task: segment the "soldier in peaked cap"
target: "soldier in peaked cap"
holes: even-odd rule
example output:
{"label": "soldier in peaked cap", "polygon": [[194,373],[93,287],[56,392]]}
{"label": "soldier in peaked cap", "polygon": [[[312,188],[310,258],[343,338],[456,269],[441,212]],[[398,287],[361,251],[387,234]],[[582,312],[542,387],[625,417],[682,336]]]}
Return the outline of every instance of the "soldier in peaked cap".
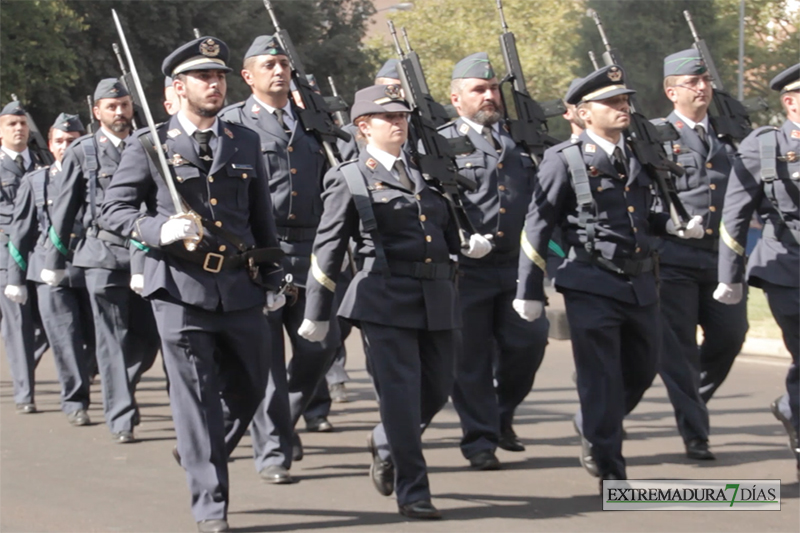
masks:
{"label": "soldier in peaked cap", "polygon": [[71,425],[82,426],[90,424],[88,413],[90,386],[87,368],[90,358],[94,358],[94,337],[92,313],[81,270],[67,263],[67,275],[58,286],[52,287],[44,283],[40,277],[48,240],[52,199],[56,194],[55,185],[62,169],[61,162],[68,146],[86,131],[77,115],[61,113],[49,130],[48,146],[55,159],[53,166],[38,169],[25,175],[18,189],[13,218],[9,230],[9,243],[8,284],[5,289],[5,296],[23,306],[28,298],[28,287],[34,287],[42,323],[53,352],[61,388],[61,407]]}
{"label": "soldier in peaked cap", "polygon": [[[712,297],[717,284],[717,268],[719,245],[719,229],[723,202],[733,159],[736,150],[731,140],[717,135],[715,124],[707,112],[712,99],[712,80],[698,51],[690,49],[667,56],[664,61],[664,91],[675,107],[667,118],[654,120],[655,124],[670,122],[679,134],[679,139],[665,144],[666,153],[685,170],[685,174],[676,179],[676,188],[683,204],[690,214],[701,216],[706,230],[702,239],[683,239],[670,235],[664,236],[658,247],[660,267],[660,303],[664,324],[663,346],[659,370],[675,412],[677,424],[689,458],[699,460],[715,459],[709,448],[709,416],[706,404],[727,375],[744,341],[748,326],[745,300],[734,306],[723,305]],[[704,330],[703,341],[698,347],[696,330],[699,325]]]}
{"label": "soldier in peaked cap", "polygon": [[[289,471],[292,460],[302,460],[302,446],[294,428],[313,397],[332,361],[339,343],[339,328],[333,327],[324,342],[311,343],[298,336],[297,331],[304,315],[306,279],[310,265],[311,248],[322,210],[322,178],[328,166],[321,145],[312,133],[306,131],[301,121],[300,110],[290,99],[292,67],[276,36],[263,35],[256,38],[246,52],[241,74],[253,93],[245,102],[230,106],[220,113],[221,118],[245,126],[258,134],[269,181],[273,212],[281,245],[286,254],[283,265],[286,273],[291,273],[300,292],[294,305],[273,310],[268,316],[273,342],[271,377],[265,400],[254,417],[252,433],[256,469],[265,481],[276,484],[292,483]],[[287,367],[285,360],[284,327],[290,340],[293,355]]]}
{"label": "soldier in peaked cap", "polygon": [[[548,244],[553,228],[560,224],[569,255],[559,269],[555,281],[556,289],[563,294],[571,333],[582,419],[575,427],[582,435],[581,462],[590,474],[601,479],[626,479],[626,470],[622,450],[622,422],[625,414],[634,409],[656,374],[661,330],[653,257],[653,234],[678,233],[665,213],[652,213],[651,181],[626,144],[623,133],[630,123],[628,95],[635,92],[626,87],[622,68],[613,64],[586,76],[567,95],[566,102],[574,105],[587,126],[576,142],[566,141],[547,150],[539,169],[538,182],[526,217],[519,266],[519,283],[514,307],[525,320],[534,320],[542,314],[545,303],[543,281]],[[699,239],[705,233],[696,217],[680,235]]]}
{"label": "soldier in peaked cap", "polygon": [[[798,475],[800,479],[800,447],[798,443],[800,412],[800,374],[798,359],[800,348],[800,278],[800,207],[798,203],[798,185],[800,181],[800,62],[777,75],[770,83],[771,90],[780,91],[780,100],[788,120],[780,127],[767,126],[756,129],[741,143],[731,172],[723,207],[718,271],[719,283],[713,297],[724,304],[735,305],[744,299],[744,282],[765,292],[771,311],[782,332],[785,344],[793,359],[786,378],[786,393],[772,403],[772,412],[783,424],[789,436],[789,442],[797,460]],[[749,222],[755,211],[765,222],[762,236],[748,259],[744,255]]]}
{"label": "soldier in peaked cap", "polygon": [[[180,111],[157,128],[160,146],[165,152],[178,194],[194,216],[177,216],[168,187],[148,152],[153,149],[150,131],[142,130],[130,139],[102,208],[102,220],[112,231],[141,241],[150,248],[145,261],[144,297],[150,301],[158,322],[162,352],[170,380],[170,401],[177,437],[176,458],[186,470],[194,517],[200,532],[228,531],[227,516],[229,489],[227,458],[244,433],[265,393],[270,357],[270,332],[262,309],[277,309],[286,299],[274,293],[280,281],[280,257],[266,172],[258,136],[248,129],[216,117],[225,99],[228,49],[224,41],[206,36],[182,45],[163,61],[163,74],[173,77],[173,86],[180,99]],[[147,205],[144,214],[139,210],[142,202]]]}
{"label": "soldier in peaked cap", "polygon": [[136,384],[155,359],[159,343],[153,317],[148,305],[130,289],[131,274],[130,267],[131,249],[144,246],[104,226],[99,218],[101,204],[119,163],[125,140],[131,133],[133,110],[132,98],[123,84],[117,79],[107,78],[98,83],[95,91],[93,112],[101,126],[94,134],[80,137],[66,150],[62,163],[62,171],[51,177],[58,192],[49,213],[51,224],[40,279],[52,287],[59,286],[68,273],[67,262],[82,270],[94,317],[97,365],[102,381],[104,417],[115,443],[128,443],[134,440],[134,428],[139,422],[139,415],[134,396]]}
{"label": "soldier in peaked cap", "polygon": [[[41,331],[37,332],[38,317],[33,302],[26,302],[22,295],[10,293],[11,297],[5,294],[0,295],[0,311],[2,315],[0,326],[13,382],[13,392],[17,414],[35,413],[34,392],[34,368],[39,358],[47,348],[46,338]],[[44,165],[28,147],[29,134],[30,130],[24,108],[18,101],[11,101],[0,112],[0,287],[5,288],[8,283],[7,266],[11,260],[7,246],[17,191],[25,174]]]}
{"label": "soldier in peaked cap", "polygon": [[467,137],[474,150],[456,156],[459,173],[478,183],[475,191],[462,191],[463,202],[477,231],[492,240],[491,252],[483,258],[462,257],[459,261],[459,289],[462,319],[461,346],[457,354],[456,375],[452,398],[462,426],[461,451],[472,467],[481,470],[495,470],[501,466],[494,452],[497,447],[514,452],[525,451],[512,426],[515,410],[531,390],[536,372],[543,358],[549,326],[547,318],[543,316],[532,322],[523,321],[513,310],[520,249],[519,238],[535,184],[536,169],[530,154],[514,142],[503,123],[503,108],[498,81],[486,52],[469,55],[454,66],[451,84],[451,101],[459,115],[458,119],[440,128],[438,132],[447,138]]}
{"label": "soldier in peaked cap", "polygon": [[[370,474],[376,490],[387,497],[396,490],[399,512],[405,516],[424,519],[440,518],[440,513],[432,504],[425,460],[422,453],[421,432],[445,404],[452,385],[456,330],[460,325],[455,282],[455,265],[449,258],[460,250],[456,224],[441,193],[427,186],[416,165],[402,149],[407,137],[409,108],[398,85],[376,85],[357,91],[351,113],[367,143],[358,160],[344,163],[326,173],[323,216],[313,250],[311,272],[308,281],[308,298],[300,334],[311,342],[323,339],[331,324],[330,317],[340,268],[350,237],[356,241],[357,263],[363,265],[350,285],[337,314],[362,329],[374,383],[380,402],[381,423],[368,435],[368,446],[373,458]],[[488,242],[481,237],[485,248],[472,247],[469,253],[475,257],[488,252]]]}

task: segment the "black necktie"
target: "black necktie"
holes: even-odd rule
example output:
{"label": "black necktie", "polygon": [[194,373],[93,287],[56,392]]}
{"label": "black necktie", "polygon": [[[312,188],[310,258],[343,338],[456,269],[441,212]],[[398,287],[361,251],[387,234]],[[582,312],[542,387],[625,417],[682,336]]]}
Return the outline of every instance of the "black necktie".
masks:
{"label": "black necktie", "polygon": [[394,168],[398,175],[399,181],[401,185],[411,191],[414,191],[415,189],[413,185],[406,172],[404,163],[401,159],[397,159],[394,164]]}
{"label": "black necktie", "polygon": [[617,146],[614,150],[613,155],[613,163],[618,173],[622,177],[627,176],[627,172],[628,174],[625,158],[621,149]]}
{"label": "black necktie", "polygon": [[25,168],[24,159],[22,155],[18,155],[14,160],[20,171],[24,173],[26,169]]}
{"label": "black necktie", "polygon": [[283,118],[285,113],[284,109],[275,109],[274,113],[276,117],[279,124],[287,135],[291,135],[291,130],[287,126]]}
{"label": "black necktie", "polygon": [[210,142],[213,132],[211,131],[204,131],[196,130],[193,134],[193,136],[199,145],[199,155],[202,160],[209,162],[213,159],[210,147]]}
{"label": "black necktie", "polygon": [[497,150],[498,148],[497,144],[493,136],[491,128],[485,125],[482,129],[482,134],[483,136],[491,146]]}
{"label": "black necktie", "polygon": [[698,135],[705,148],[708,149],[709,147],[705,129],[702,124],[697,124],[694,128]]}

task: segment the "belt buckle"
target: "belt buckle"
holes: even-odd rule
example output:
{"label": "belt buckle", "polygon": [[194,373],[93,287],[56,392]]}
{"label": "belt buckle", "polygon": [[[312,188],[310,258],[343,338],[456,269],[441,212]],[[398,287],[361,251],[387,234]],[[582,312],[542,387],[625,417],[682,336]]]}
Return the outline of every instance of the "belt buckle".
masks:
{"label": "belt buckle", "polygon": [[[206,254],[205,259],[203,265],[203,269],[208,272],[213,273],[218,273],[221,271],[224,261],[225,257],[223,255],[216,253],[210,252]],[[211,260],[212,259],[216,260],[216,264],[214,267],[210,266]]]}

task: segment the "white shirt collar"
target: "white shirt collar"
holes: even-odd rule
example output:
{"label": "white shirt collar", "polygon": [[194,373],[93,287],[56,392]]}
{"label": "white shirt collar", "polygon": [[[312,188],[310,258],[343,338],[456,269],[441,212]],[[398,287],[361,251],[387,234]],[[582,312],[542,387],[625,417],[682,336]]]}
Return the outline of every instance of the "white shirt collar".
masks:
{"label": "white shirt collar", "polygon": [[57,169],[58,172],[61,172],[62,170],[62,168],[61,161],[56,160],[54,164]]}
{"label": "white shirt collar", "polygon": [[[477,123],[473,121],[466,117],[462,116],[461,119],[478,133],[482,135],[484,126]],[[492,124],[491,128],[494,133],[499,133],[499,122]]]}
{"label": "white shirt collar", "polygon": [[[187,135],[192,136],[194,132],[198,130],[198,127],[191,122],[184,114],[183,111],[179,111],[176,116],[181,126],[187,134]],[[218,129],[218,124],[219,120],[215,116],[215,120],[211,127],[200,131],[211,131],[214,137],[216,137]]]}
{"label": "white shirt collar", "polygon": [[394,174],[393,168],[395,163],[398,159],[401,159],[408,169],[408,165],[405,159],[404,153],[401,149],[401,154],[399,158],[392,155],[371,145],[367,144],[366,147],[367,152],[378,161],[381,165]]}
{"label": "white shirt collar", "polygon": [[708,118],[708,114],[706,114],[702,120],[698,122],[695,122],[690,119],[686,117],[676,110],[674,110],[675,115],[684,122],[692,129],[698,124],[702,125],[706,133],[710,132],[709,131]]}
{"label": "white shirt collar", "polygon": [[14,161],[20,154],[23,158],[24,165],[27,169],[31,163],[31,157],[29,149],[27,147],[21,152],[16,152],[4,146],[0,146],[3,152],[4,152]]}
{"label": "white shirt collar", "polygon": [[795,126],[796,127],[799,129],[800,129],[800,123],[799,123],[792,121],[791,121]]}
{"label": "white shirt collar", "polygon": [[615,144],[601,137],[590,130],[586,128],[585,133],[598,145],[606,152],[609,157],[612,156],[615,148],[619,147],[624,155],[626,153],[624,141],[624,137],[621,133],[617,143]]}
{"label": "white shirt collar", "polygon": [[101,126],[102,133],[111,141],[113,145],[117,148],[124,142],[121,138],[112,133],[106,128],[103,126]]}

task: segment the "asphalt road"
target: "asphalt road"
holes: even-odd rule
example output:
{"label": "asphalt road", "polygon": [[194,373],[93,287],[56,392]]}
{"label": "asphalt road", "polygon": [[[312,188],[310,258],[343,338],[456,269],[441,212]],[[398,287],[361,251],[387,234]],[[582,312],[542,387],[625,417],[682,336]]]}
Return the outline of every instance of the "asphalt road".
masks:
{"label": "asphalt road", "polygon": [[[307,455],[291,469],[299,482],[286,487],[262,484],[254,470],[249,436],[239,446],[230,465],[231,489],[230,524],[238,532],[302,531],[606,531],[611,532],[800,531],[797,482],[794,463],[783,428],[769,412],[769,403],[783,391],[787,360],[740,356],[726,383],[711,402],[712,446],[718,460],[699,464],[686,459],[664,387],[658,379],[625,424],[630,439],[624,443],[629,478],[782,479],[781,512],[643,512],[602,512],[596,481],[582,469],[578,460],[579,444],[570,420],[579,403],[570,377],[574,366],[567,341],[552,341],[532,391],[517,413],[516,430],[528,448],[522,453],[497,452],[504,469],[494,472],[473,472],[458,450],[460,427],[451,405],[438,415],[424,437],[434,503],[446,514],[443,522],[409,522],[397,513],[395,500],[378,495],[367,476],[370,457],[365,447],[366,434],[379,418],[360,348],[351,338],[348,368],[354,381],[348,384],[352,402],[334,405],[331,420],[337,430],[330,434],[301,433]],[[184,474],[171,457],[174,435],[160,360],[145,377],[137,393],[143,416],[136,445],[112,444],[98,404],[91,407],[93,426],[73,429],[59,409],[58,388],[52,358],[48,352],[37,370],[37,405],[42,413],[24,416],[15,414],[6,358],[0,368],[0,530],[4,532],[189,532],[197,530],[189,511],[189,496]],[[93,386],[93,398],[100,400],[99,385]]]}

